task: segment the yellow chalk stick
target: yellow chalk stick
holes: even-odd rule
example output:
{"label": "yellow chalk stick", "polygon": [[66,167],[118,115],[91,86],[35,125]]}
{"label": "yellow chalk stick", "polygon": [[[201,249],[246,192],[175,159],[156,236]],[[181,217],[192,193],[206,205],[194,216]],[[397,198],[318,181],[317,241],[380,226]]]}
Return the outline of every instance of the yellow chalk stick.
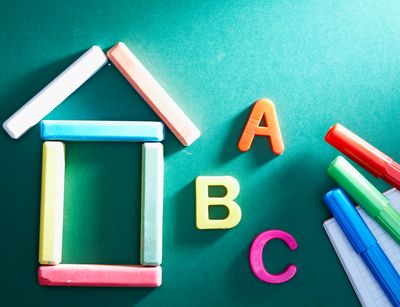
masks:
{"label": "yellow chalk stick", "polygon": [[[234,178],[230,176],[198,176],[196,179],[196,225],[198,229],[227,229],[235,227],[241,221],[241,210],[238,204],[233,200],[238,196],[240,189],[239,182]],[[209,219],[209,206],[220,205],[225,206],[228,210],[228,216],[223,219]],[[210,197],[207,189],[211,186],[221,186],[225,187],[227,192],[225,196],[221,197]]]}
{"label": "yellow chalk stick", "polygon": [[62,251],[63,214],[64,200],[64,187],[65,165],[65,143],[48,141],[43,144],[42,163],[42,177],[41,200],[40,226],[39,249],[39,262],[42,264],[53,265],[61,263]]}

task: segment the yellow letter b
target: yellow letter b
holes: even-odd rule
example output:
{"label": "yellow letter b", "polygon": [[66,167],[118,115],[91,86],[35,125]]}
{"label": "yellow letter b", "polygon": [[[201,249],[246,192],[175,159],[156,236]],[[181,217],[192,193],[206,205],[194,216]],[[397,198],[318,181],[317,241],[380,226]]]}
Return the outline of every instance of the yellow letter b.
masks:
{"label": "yellow letter b", "polygon": [[[233,200],[238,196],[240,189],[239,182],[234,178],[230,176],[198,176],[196,179],[196,225],[198,229],[227,229],[235,227],[241,221],[241,210],[238,204]],[[226,218],[222,219],[209,219],[209,206],[214,205],[225,206],[228,210],[228,214]],[[209,186],[222,186],[226,188],[226,195],[222,197],[209,197]]]}

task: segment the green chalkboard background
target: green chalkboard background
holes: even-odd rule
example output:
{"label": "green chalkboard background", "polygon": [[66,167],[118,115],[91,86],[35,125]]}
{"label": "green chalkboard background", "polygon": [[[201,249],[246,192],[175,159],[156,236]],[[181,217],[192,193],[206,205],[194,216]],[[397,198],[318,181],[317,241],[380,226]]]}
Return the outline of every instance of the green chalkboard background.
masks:
{"label": "green chalkboard background", "polygon": [[[97,44],[106,50],[119,41],[125,42],[200,128],[203,136],[190,147],[184,148],[168,130],[165,142],[165,175],[163,285],[159,289],[63,288],[40,287],[37,282],[40,186],[41,172],[41,141],[37,125],[19,140],[12,140],[2,129],[0,133],[0,274],[0,301],[2,306],[221,306],[318,306],[359,305],[358,301],[322,227],[322,222],[331,216],[322,201],[322,194],[336,185],[325,173],[326,166],[338,153],[322,140],[325,133],[334,122],[341,122],[399,161],[400,116],[400,3],[396,1],[349,0],[293,1],[286,0],[144,1],[74,1],[2,0],[0,4],[0,119],[1,123],[92,45]],[[93,263],[134,264],[139,262],[140,188],[140,145],[115,143],[67,143],[67,158],[63,254],[63,263]],[[156,120],[156,116],[112,65],[107,65],[46,118],[61,119]],[[199,175],[232,175],[240,181],[242,191],[237,199],[244,216],[238,226],[228,231],[200,231],[195,228],[195,200],[194,179]],[[284,155],[274,157],[265,139],[258,137],[249,153],[239,153],[236,145],[253,102],[263,96],[275,101],[286,147]],[[264,250],[264,265],[272,272],[281,272],[291,261],[298,266],[298,274],[287,283],[278,285],[263,284],[251,274],[247,257],[251,240],[262,231],[275,228],[291,232],[300,246],[293,253],[281,242],[271,242]],[[388,189],[387,185],[367,174],[381,191]],[[216,209],[215,217],[225,213]]]}

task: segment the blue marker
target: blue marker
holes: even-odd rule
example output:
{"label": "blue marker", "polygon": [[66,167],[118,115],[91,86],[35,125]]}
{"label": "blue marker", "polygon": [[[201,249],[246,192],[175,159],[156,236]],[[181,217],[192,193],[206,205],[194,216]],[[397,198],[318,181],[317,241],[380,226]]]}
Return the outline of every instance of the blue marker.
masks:
{"label": "blue marker", "polygon": [[41,139],[46,140],[75,141],[97,141],[120,142],[161,142],[164,138],[164,125],[160,122],[125,121],[98,121],[76,120],[45,120],[41,122]]}
{"label": "blue marker", "polygon": [[341,188],[330,191],[324,195],[324,200],[335,218],[356,252],[360,255],[394,306],[400,306],[400,277],[388,258],[381,248],[376,239],[353,205],[350,199]]}

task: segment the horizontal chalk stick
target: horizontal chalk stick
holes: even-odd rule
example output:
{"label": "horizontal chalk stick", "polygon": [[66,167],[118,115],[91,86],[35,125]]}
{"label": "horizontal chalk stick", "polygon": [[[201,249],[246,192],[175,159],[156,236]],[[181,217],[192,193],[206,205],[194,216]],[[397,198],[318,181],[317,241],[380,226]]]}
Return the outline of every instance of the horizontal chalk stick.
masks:
{"label": "horizontal chalk stick", "polygon": [[38,269],[38,281],[41,286],[64,286],[87,287],[157,287],[161,285],[162,279],[162,271],[161,267],[148,267],[128,265],[101,265],[79,264],[61,264],[53,266],[40,266]]}
{"label": "horizontal chalk stick", "polygon": [[90,141],[141,142],[162,141],[164,138],[164,125],[160,122],[123,121],[92,121],[70,120],[45,120],[41,122],[41,139],[46,140],[82,141]]}
{"label": "horizontal chalk stick", "polygon": [[160,265],[162,261],[162,240],[163,218],[163,196],[164,174],[164,170],[163,147],[161,143],[144,143],[142,146],[142,189],[141,212],[141,234],[140,263],[143,265]]}
{"label": "horizontal chalk stick", "polygon": [[107,63],[107,58],[99,46],[93,46],[80,57],[50,83],[24,105],[8,119],[3,124],[3,128],[12,138],[16,139],[23,135],[28,130],[35,125],[61,103],[84,83],[104,65]]}
{"label": "horizontal chalk stick", "polygon": [[107,53],[107,55],[111,61],[156,113],[180,141],[183,145],[188,146],[196,140],[200,136],[200,132],[189,118],[161,86],[127,47],[126,45],[120,42],[110,49]]}
{"label": "horizontal chalk stick", "polygon": [[65,156],[65,145],[61,142],[45,142],[43,145],[42,160],[42,177],[41,200],[40,226],[39,245],[39,263],[53,265],[61,262],[62,254],[63,217],[64,199]]}

